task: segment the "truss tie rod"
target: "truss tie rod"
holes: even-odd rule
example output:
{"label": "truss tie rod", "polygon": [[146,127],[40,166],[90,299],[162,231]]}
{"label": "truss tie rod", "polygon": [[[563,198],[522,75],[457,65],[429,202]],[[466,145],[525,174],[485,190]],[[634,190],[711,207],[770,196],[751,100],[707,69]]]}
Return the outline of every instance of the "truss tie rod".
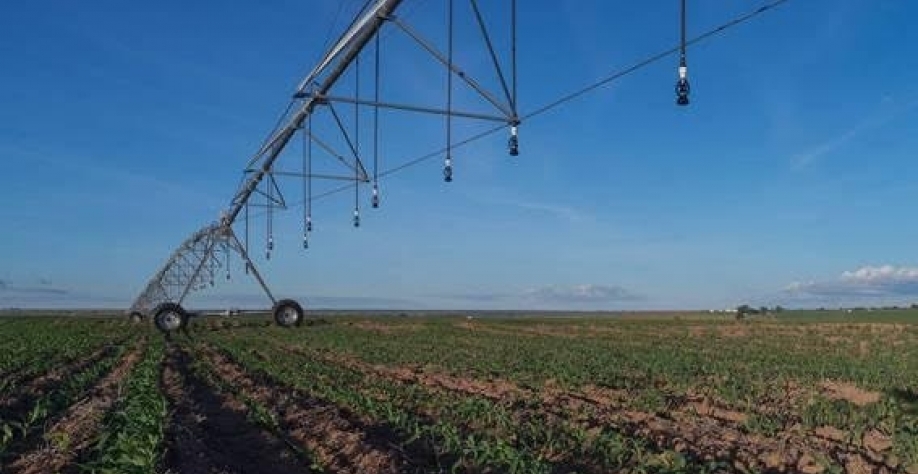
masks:
{"label": "truss tie rod", "polygon": [[407,24],[393,16],[388,18],[391,21],[422,47],[426,50],[438,61],[448,68],[451,72],[455,74],[481,95],[484,99],[493,105],[507,117],[505,120],[514,120],[514,112],[496,98],[479,84],[460,69],[417,32]]}
{"label": "truss tie rod", "polygon": [[366,106],[376,106],[391,109],[439,115],[450,115],[458,117],[498,122],[514,123],[514,119],[509,119],[504,116],[449,110],[405,104],[376,101],[339,96],[323,96],[319,97],[314,94],[309,95],[318,100]]}
{"label": "truss tie rod", "polygon": [[[297,93],[306,92],[302,89],[309,86],[320,70],[324,71],[325,67],[330,66],[332,57],[341,57],[315,91],[320,95],[327,94],[344,73],[361,51],[378,32],[383,22],[392,15],[403,0],[378,0],[375,6],[365,15],[363,20],[336,46],[330,57],[326,56],[326,61],[304,81]],[[265,174],[269,173],[274,163],[282,151],[317,105],[317,101],[313,99],[304,102],[300,109],[294,114],[288,122],[263,149],[263,163],[259,171],[250,177],[237,194],[221,223],[226,226],[232,224]]]}

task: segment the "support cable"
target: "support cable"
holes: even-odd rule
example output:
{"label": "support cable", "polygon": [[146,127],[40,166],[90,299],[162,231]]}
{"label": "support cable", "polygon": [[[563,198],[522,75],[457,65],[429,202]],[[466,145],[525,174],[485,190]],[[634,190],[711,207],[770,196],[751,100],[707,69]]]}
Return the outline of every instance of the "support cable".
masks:
{"label": "support cable", "polygon": [[[644,68],[680,51],[682,47],[681,44],[651,55],[642,60],[627,67],[616,71],[596,81],[545,104],[521,116],[521,120],[528,120],[546,113]],[[494,134],[504,129],[505,125],[500,125],[486,130],[443,148],[425,154],[386,170],[379,172],[378,177],[383,178],[397,173],[406,169],[482,139]],[[720,25],[691,38],[685,42],[686,48],[709,39],[778,7],[791,0],[774,0],[754,10],[738,16]],[[353,184],[349,184],[312,196],[312,200],[323,199],[350,189]]]}
{"label": "support cable", "polygon": [[268,177],[268,181],[266,184],[267,188],[267,205],[266,228],[267,236],[266,255],[266,259],[270,260],[274,246],[273,235],[273,219],[274,197],[274,187],[273,176],[269,174]]}
{"label": "support cable", "polygon": [[228,282],[231,278],[231,265],[230,259],[231,257],[231,253],[228,241],[227,240],[224,244],[225,257],[226,271],[226,279]]}
{"label": "support cable", "polygon": [[446,131],[446,154],[444,163],[443,174],[445,183],[452,182],[453,178],[452,157],[452,117],[451,113],[452,107],[453,46],[454,22],[454,0],[448,0],[448,9],[447,20],[448,26],[447,79],[447,100]]}
{"label": "support cable", "polygon": [[[249,236],[250,232],[249,227],[249,204],[247,200],[244,206],[244,219],[245,225],[244,242],[244,246],[245,254],[249,256]],[[245,273],[249,275],[250,267],[251,266],[247,258],[245,269]]]}
{"label": "support cable", "polygon": [[[523,117],[524,120],[540,115],[566,103],[574,100],[582,96],[658,61],[682,49],[681,44],[655,54],[629,67],[611,74],[606,77],[536,109]],[[727,30],[750,20],[791,0],[774,0],[755,10],[737,17],[690,39],[685,42],[686,47],[702,42]]]}
{"label": "support cable", "polygon": [[378,208],[380,203],[378,180],[378,162],[379,140],[379,112],[380,92],[380,36],[378,32],[375,39],[374,82],[374,121],[373,144],[373,180],[372,199],[371,204],[373,208]]}
{"label": "support cable", "polygon": [[307,125],[308,139],[306,139],[307,143],[307,164],[308,168],[307,173],[307,203],[306,228],[306,234],[311,233],[313,229],[312,216],[312,204],[313,200],[312,189],[312,159],[313,155],[312,136],[312,117],[311,113],[307,120]]}
{"label": "support cable", "polygon": [[355,160],[355,171],[358,180],[364,181],[368,180],[367,174],[362,162],[359,157],[357,149],[354,142],[348,133],[346,128],[335,108],[331,102],[328,102],[328,108],[339,130],[342,134]]}
{"label": "support cable", "polygon": [[513,107],[513,100],[506,80],[492,42],[491,38],[480,11],[477,0],[470,0],[471,6],[482,36],[484,40],[494,67],[499,79],[502,90],[508,103]]}
{"label": "support cable", "polygon": [[517,85],[517,0],[511,0],[511,70],[512,94],[511,107],[514,118],[518,118]]}
{"label": "support cable", "polygon": [[[311,177],[311,167],[309,155],[307,151],[310,141],[306,131],[302,131],[302,170],[303,202],[308,204],[311,200],[310,191]],[[308,239],[309,235],[310,205],[304,206],[303,223],[303,249],[309,249]]]}
{"label": "support cable", "polygon": [[[359,162],[360,129],[359,130],[360,120],[360,107],[358,103],[354,103],[354,152],[355,156]],[[359,172],[355,169],[354,191],[354,207],[353,226],[356,228],[360,226],[359,203],[359,192],[360,176]],[[355,66],[355,97],[359,102],[360,96],[360,54],[355,57],[354,67]]]}
{"label": "support cable", "polygon": [[518,113],[517,100],[517,7],[516,0],[511,0],[511,59],[512,91],[510,100],[512,113],[511,128],[511,135],[508,142],[509,155],[518,157],[519,149],[518,128],[520,121]]}
{"label": "support cable", "polygon": [[489,34],[479,9],[477,0],[470,0],[471,5],[482,36],[486,45],[494,67],[496,71],[503,91],[512,111],[512,116],[510,120],[510,130],[511,134],[508,141],[508,151],[511,156],[518,156],[519,152],[518,147],[518,126],[519,120],[516,114],[515,105],[504,75],[495,51]]}

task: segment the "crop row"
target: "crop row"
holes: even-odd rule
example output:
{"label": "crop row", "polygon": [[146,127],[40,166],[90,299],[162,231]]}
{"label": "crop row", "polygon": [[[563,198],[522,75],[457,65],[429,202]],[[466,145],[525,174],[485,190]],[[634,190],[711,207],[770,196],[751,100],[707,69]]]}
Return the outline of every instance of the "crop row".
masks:
{"label": "crop row", "polygon": [[123,383],[120,397],[105,418],[102,433],[83,466],[85,472],[105,474],[135,473],[140,474],[153,472],[160,464],[163,451],[165,421],[168,410],[167,403],[159,388],[160,365],[163,359],[164,343],[161,338],[154,338],[147,348],[140,362],[136,365]]}
{"label": "crop row", "polygon": [[[317,356],[309,361],[313,376],[327,384],[350,379],[335,366],[322,373],[315,362],[335,353],[400,369],[417,367],[472,379],[487,380],[498,377],[538,392],[549,381],[576,392],[579,386],[596,384],[628,393],[623,407],[649,413],[667,413],[678,408],[688,395],[716,400],[724,407],[746,415],[739,431],[769,436],[804,428],[810,432],[830,426],[846,432],[845,444],[866,449],[865,434],[889,440],[881,456],[893,465],[915,465],[918,461],[917,413],[904,402],[914,390],[918,366],[907,347],[900,347],[902,358],[891,360],[892,352],[882,351],[877,355],[844,353],[826,346],[824,330],[776,325],[775,338],[744,346],[745,338],[719,338],[720,347],[707,347],[694,336],[651,337],[654,327],[662,333],[675,330],[656,325],[606,324],[610,330],[627,332],[614,340],[604,336],[578,338],[575,344],[570,338],[548,335],[511,335],[480,330],[457,329],[456,320],[405,323],[390,323],[377,331],[337,322],[300,331],[267,330],[231,332],[217,336],[226,340],[240,337],[265,352],[267,347],[294,347]],[[858,405],[848,401],[832,399],[820,392],[819,383],[824,380],[861,380],[865,386],[874,386],[891,371],[897,372],[884,382],[877,402]],[[913,333],[908,328],[899,334],[899,340],[911,340]],[[708,332],[724,332],[723,325],[709,325]],[[291,357],[282,350],[270,356],[279,359]],[[881,336],[865,331],[867,341]],[[481,324],[485,329],[510,324]],[[508,431],[499,438],[512,438],[517,435]],[[812,347],[801,346],[803,340],[813,342]],[[499,411],[488,410],[488,416],[494,417]],[[803,331],[798,339],[793,331]]]}
{"label": "crop row", "polygon": [[592,426],[563,419],[541,409],[537,402],[511,401],[504,403],[478,396],[453,394],[428,390],[423,387],[403,384],[389,379],[375,377],[270,347],[260,341],[257,352],[250,351],[245,344],[222,337],[217,341],[233,357],[256,371],[262,371],[281,382],[293,385],[309,393],[362,414],[370,419],[384,422],[402,429],[409,439],[424,438],[439,450],[442,457],[455,459],[452,465],[471,470],[491,468],[502,471],[523,472],[555,472],[573,468],[583,471],[603,472],[610,470],[649,469],[666,470],[679,465],[686,471],[702,471],[710,467],[689,461],[685,456],[670,450],[657,448],[638,438],[624,435],[613,426]]}
{"label": "crop row", "polygon": [[108,344],[123,340],[130,334],[124,326],[104,328],[97,324],[59,323],[54,325],[52,321],[40,319],[36,321],[19,321],[7,322],[0,326],[0,333],[3,337],[0,341],[0,374],[4,374],[0,381],[0,399],[22,381],[43,373],[60,365],[70,363]]}
{"label": "crop row", "polygon": [[94,383],[111,370],[125,352],[125,346],[119,346],[111,350],[105,357],[81,371],[64,378],[59,385],[31,400],[26,406],[14,413],[6,412],[0,422],[0,462],[6,462],[10,457],[36,441],[47,421],[52,419],[79,399]]}

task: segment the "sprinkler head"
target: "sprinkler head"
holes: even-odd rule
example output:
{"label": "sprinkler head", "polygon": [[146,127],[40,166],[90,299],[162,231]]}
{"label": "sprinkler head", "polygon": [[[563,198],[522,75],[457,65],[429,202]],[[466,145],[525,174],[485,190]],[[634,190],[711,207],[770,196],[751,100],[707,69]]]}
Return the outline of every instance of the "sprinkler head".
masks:
{"label": "sprinkler head", "polygon": [[452,182],[453,178],[453,170],[451,164],[451,158],[446,158],[444,167],[443,172],[445,182]]}
{"label": "sprinkler head", "polygon": [[687,68],[683,62],[678,71],[679,77],[675,87],[677,98],[676,103],[680,106],[685,106],[689,104],[690,85],[687,79]]}

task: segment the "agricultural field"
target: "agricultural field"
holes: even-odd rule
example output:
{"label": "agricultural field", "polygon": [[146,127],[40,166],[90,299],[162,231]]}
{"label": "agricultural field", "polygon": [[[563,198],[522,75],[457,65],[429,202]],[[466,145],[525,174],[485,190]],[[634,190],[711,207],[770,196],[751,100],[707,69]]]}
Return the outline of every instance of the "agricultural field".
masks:
{"label": "agricultural field", "polygon": [[132,324],[122,318],[0,317],[0,473],[416,473],[459,472],[529,473],[686,472],[918,473],[918,316],[908,312],[867,314],[784,314],[780,317],[738,322],[724,317],[673,314],[608,318],[514,318],[320,316],[297,328],[281,329],[258,317],[194,319],[187,332],[165,339],[148,323]]}

